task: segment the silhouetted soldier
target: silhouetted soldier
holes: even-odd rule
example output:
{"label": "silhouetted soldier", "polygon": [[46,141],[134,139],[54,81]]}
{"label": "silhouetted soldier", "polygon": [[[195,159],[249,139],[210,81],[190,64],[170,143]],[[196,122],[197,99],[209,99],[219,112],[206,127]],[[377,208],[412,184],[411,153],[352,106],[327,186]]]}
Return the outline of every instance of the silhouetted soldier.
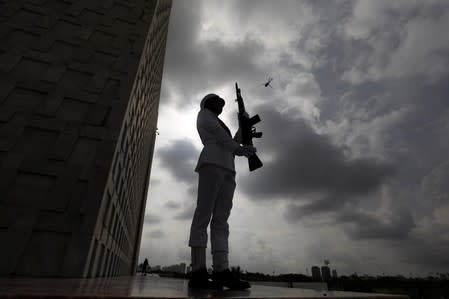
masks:
{"label": "silhouetted soldier", "polygon": [[[193,218],[190,233],[189,246],[191,247],[192,275],[189,281],[189,287],[196,288],[219,288],[223,286],[233,289],[245,289],[250,287],[249,283],[234,276],[229,269],[228,256],[228,243],[229,231],[228,220],[231,210],[234,191],[236,186],[235,179],[235,170],[234,159],[235,155],[248,157],[255,153],[256,149],[252,146],[240,145],[241,139],[239,130],[233,138],[229,129],[218,117],[222,111],[225,101],[216,94],[207,94],[201,102],[201,109],[197,118],[197,129],[204,147],[200,155],[195,171],[199,173],[197,206]],[[213,268],[212,279],[210,281],[206,266],[207,228],[210,222],[211,236],[211,249],[213,260]]]}

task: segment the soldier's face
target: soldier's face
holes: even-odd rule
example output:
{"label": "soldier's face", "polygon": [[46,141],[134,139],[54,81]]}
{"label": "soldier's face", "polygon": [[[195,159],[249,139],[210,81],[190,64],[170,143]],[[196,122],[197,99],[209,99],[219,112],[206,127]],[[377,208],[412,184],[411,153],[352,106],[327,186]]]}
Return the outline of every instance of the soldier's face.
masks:
{"label": "soldier's face", "polygon": [[218,116],[219,115],[222,113],[223,107],[222,103],[219,101],[212,100],[207,104],[207,108]]}

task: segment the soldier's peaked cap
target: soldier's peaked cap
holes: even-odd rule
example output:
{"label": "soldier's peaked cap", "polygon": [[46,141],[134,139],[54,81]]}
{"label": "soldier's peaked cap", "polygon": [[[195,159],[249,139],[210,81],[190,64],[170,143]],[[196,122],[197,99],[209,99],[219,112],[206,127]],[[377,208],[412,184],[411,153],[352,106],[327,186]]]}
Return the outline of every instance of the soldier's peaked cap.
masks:
{"label": "soldier's peaked cap", "polygon": [[210,100],[216,100],[220,101],[221,105],[224,106],[225,104],[225,103],[224,99],[223,99],[216,94],[212,93],[208,94],[202,99],[200,106],[202,108],[204,108],[205,103]]}

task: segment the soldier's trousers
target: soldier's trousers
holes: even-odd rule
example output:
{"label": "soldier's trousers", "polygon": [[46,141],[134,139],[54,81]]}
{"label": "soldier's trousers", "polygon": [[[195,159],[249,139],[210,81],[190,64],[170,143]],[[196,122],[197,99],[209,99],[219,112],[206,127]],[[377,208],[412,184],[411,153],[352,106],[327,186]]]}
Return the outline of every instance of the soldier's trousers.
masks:
{"label": "soldier's trousers", "polygon": [[234,192],[236,186],[235,179],[235,173],[229,170],[210,164],[205,164],[198,170],[199,174],[198,192],[197,205],[194,214],[191,226],[189,242],[189,247],[207,247],[207,239],[208,241],[207,229],[210,222],[211,244],[211,249],[212,253],[216,251],[223,251],[228,252],[228,245],[229,229],[228,220],[231,211]]}

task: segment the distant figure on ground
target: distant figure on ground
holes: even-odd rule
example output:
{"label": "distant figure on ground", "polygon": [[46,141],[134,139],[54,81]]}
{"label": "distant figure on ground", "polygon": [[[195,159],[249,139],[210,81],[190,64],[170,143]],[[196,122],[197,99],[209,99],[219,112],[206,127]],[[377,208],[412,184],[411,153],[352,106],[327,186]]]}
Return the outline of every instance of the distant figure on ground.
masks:
{"label": "distant figure on ground", "polygon": [[142,266],[142,275],[146,276],[147,272],[148,272],[149,264],[148,260],[146,257],[145,259]]}
{"label": "distant figure on ground", "polygon": [[[191,250],[192,273],[188,285],[192,288],[204,288],[219,289],[224,286],[231,289],[242,290],[250,287],[249,283],[238,278],[229,270],[228,253],[228,244],[229,230],[228,221],[233,203],[233,196],[236,185],[235,180],[235,170],[234,159],[235,155],[249,157],[257,151],[255,147],[241,144],[241,135],[238,130],[233,139],[229,128],[218,118],[226,102],[216,94],[208,94],[202,100],[200,105],[201,109],[197,118],[197,129],[204,147],[201,153],[195,170],[199,175],[197,204],[191,226],[189,242]],[[213,263],[213,270],[211,280],[206,269],[207,228],[210,222],[211,248]]]}

